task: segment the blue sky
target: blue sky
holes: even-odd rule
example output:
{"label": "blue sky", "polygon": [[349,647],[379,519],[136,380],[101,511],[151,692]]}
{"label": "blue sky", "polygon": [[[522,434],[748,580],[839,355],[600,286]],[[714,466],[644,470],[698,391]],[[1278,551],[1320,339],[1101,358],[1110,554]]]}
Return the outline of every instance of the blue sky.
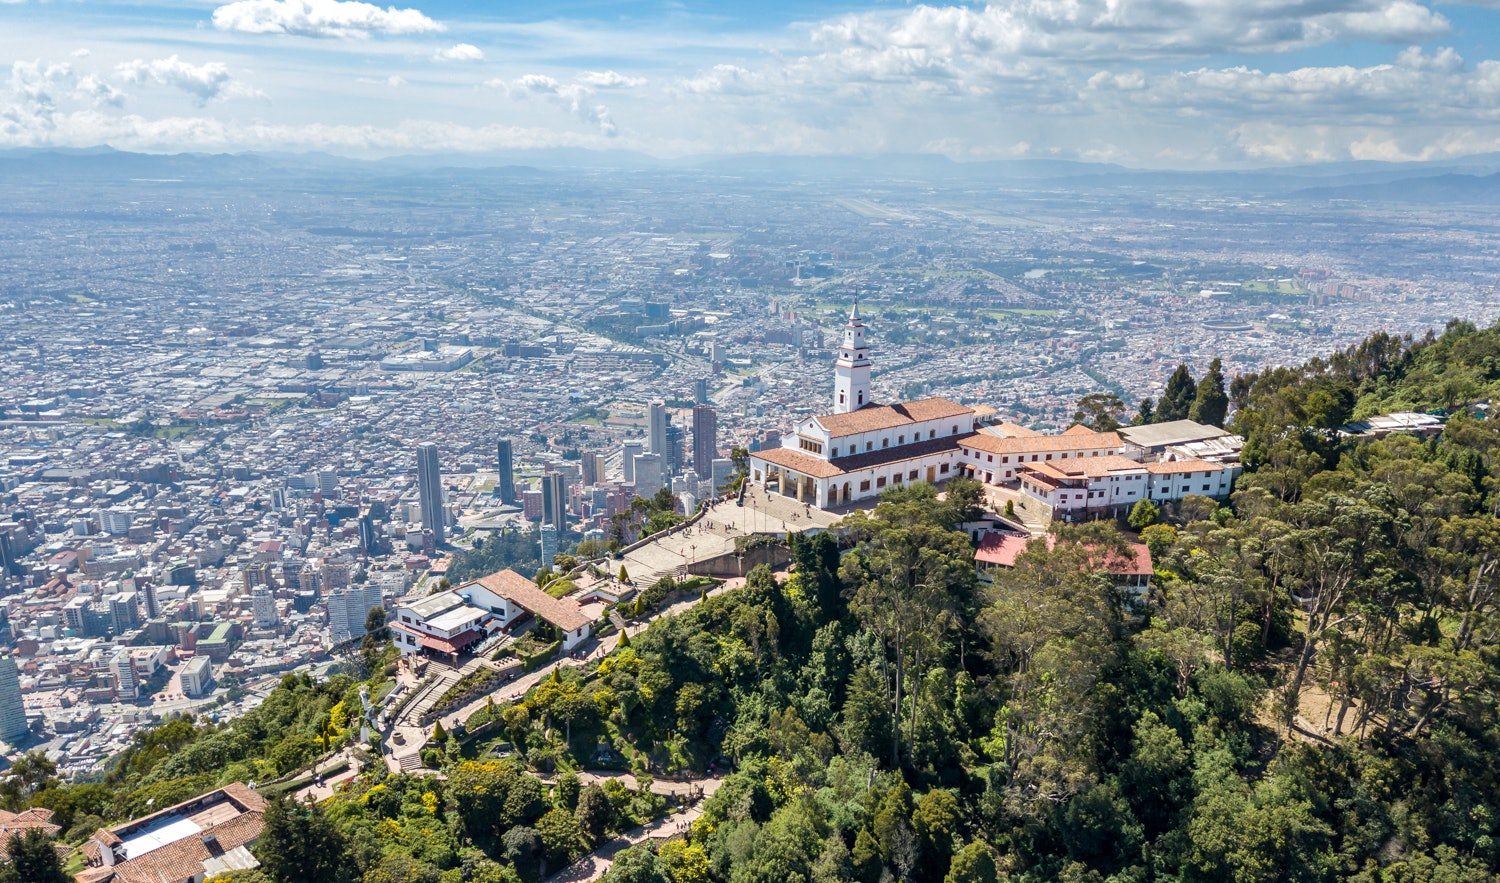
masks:
{"label": "blue sky", "polygon": [[1227,168],[1361,159],[1429,162],[1500,151],[1500,0],[1456,4],[1403,0],[1002,0],[990,4],[806,2],[462,2],[431,0],[382,5],[344,0],[242,0],[93,3],[74,0],[0,0],[0,49],[10,73],[0,88],[0,147],[103,145],[150,152],[305,150],[359,156],[560,147],[638,151],[653,155],[936,153],[960,160],[1063,157],[1159,168]]}

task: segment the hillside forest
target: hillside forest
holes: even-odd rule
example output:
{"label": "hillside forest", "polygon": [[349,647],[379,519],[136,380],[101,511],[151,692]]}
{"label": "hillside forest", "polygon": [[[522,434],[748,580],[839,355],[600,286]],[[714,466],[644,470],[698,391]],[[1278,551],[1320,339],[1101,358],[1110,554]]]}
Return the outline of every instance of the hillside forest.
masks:
{"label": "hillside forest", "polygon": [[[839,533],[787,538],[794,566],[784,581],[758,568],[744,588],[713,597],[630,638],[602,660],[546,678],[517,702],[484,709],[462,736],[435,732],[431,747],[443,777],[390,775],[379,762],[342,794],[314,808],[276,802],[257,850],[264,867],[231,875],[240,883],[441,883],[541,880],[613,835],[666,811],[649,777],[729,771],[683,838],[617,854],[608,883],[979,883],[990,881],[1478,883],[1500,876],[1500,724],[1495,709],[1500,660],[1500,424],[1480,408],[1500,384],[1500,329],[1457,324],[1418,340],[1380,335],[1320,361],[1233,378],[1226,387],[1229,426],[1246,437],[1243,474],[1227,502],[1192,497],[1149,518],[1056,527],[1054,544],[1035,543],[989,585],[978,580],[965,523],[977,516],[979,486],[962,479],[889,491],[873,511],[849,515]],[[352,678],[324,687],[292,679],[271,708],[292,707],[280,740],[252,725],[165,724],[120,759],[117,773],[98,783],[19,783],[3,796],[6,807],[72,805],[72,832],[133,814],[147,792],[162,798],[317,752],[317,729],[349,700]],[[1350,438],[1336,430],[1351,418],[1400,409],[1446,410],[1449,420],[1439,437]],[[1150,548],[1155,573],[1146,603],[1130,604],[1107,571],[1138,539]],[[577,772],[602,766],[636,771],[640,787],[581,782]]]}

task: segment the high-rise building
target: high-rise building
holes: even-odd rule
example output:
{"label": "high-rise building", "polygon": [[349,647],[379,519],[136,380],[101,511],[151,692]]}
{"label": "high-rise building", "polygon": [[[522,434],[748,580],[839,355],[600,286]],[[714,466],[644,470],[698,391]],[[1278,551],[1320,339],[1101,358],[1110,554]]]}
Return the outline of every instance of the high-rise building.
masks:
{"label": "high-rise building", "polygon": [[116,682],[116,694],[119,699],[128,701],[137,698],[138,692],[138,683],[131,655],[125,651],[118,651],[110,658],[109,669]]}
{"label": "high-rise building", "polygon": [[734,473],[734,464],[732,460],[727,458],[717,458],[712,461],[710,478],[712,486],[712,493],[716,495],[720,492],[724,485],[730,481]]}
{"label": "high-rise building", "polygon": [[270,589],[261,587],[252,591],[251,595],[252,609],[255,626],[261,628],[271,628],[277,625],[279,621],[274,596]]}
{"label": "high-rise building", "polygon": [[422,521],[424,529],[431,531],[436,545],[442,545],[444,541],[444,513],[443,492],[438,447],[430,442],[419,445],[417,452],[417,474]]}
{"label": "high-rise building", "polygon": [[553,557],[558,553],[558,539],[559,533],[555,526],[549,523],[543,523],[539,529],[540,545],[540,551],[543,567],[552,567]]}
{"label": "high-rise building", "polygon": [[683,427],[669,422],[666,429],[666,452],[664,462],[667,476],[675,476],[688,464],[685,456],[686,442],[686,434]]}
{"label": "high-rise building", "polygon": [[105,532],[117,536],[123,536],[128,534],[133,521],[133,513],[128,509],[117,507],[111,507],[100,512],[101,529]]}
{"label": "high-rise building", "polygon": [[585,486],[592,486],[599,483],[600,477],[597,465],[597,454],[583,452],[580,459],[581,475],[581,483]]}
{"label": "high-rise building", "polygon": [[564,474],[555,471],[544,474],[542,481],[543,501],[542,523],[552,525],[559,535],[566,531],[567,523],[567,484]]}
{"label": "high-rise building", "polygon": [[383,601],[379,585],[373,582],[343,588],[329,593],[326,597],[330,634],[335,643],[365,634],[365,623],[370,610],[378,606],[383,607]]}
{"label": "high-rise building", "polygon": [[648,404],[648,420],[647,451],[665,457],[667,453],[667,427],[668,423],[666,406],[663,401],[655,401]]}
{"label": "high-rise building", "polygon": [[622,444],[622,473],[623,481],[628,484],[635,482],[634,464],[637,457],[644,453],[643,444],[638,441],[627,441]]}
{"label": "high-rise building", "polygon": [[717,418],[715,409],[706,405],[698,405],[693,408],[693,451],[692,462],[693,470],[700,476],[710,475],[713,460],[718,456],[717,445]]}
{"label": "high-rise building", "polygon": [[635,492],[637,496],[650,497],[667,485],[664,458],[660,455],[653,453],[646,453],[635,456],[634,463]]}
{"label": "high-rise building", "polygon": [[364,513],[358,520],[359,537],[361,546],[367,556],[374,556],[380,554],[381,548],[381,536],[378,530],[373,517],[370,513]]}
{"label": "high-rise building", "polygon": [[694,403],[697,405],[704,405],[708,404],[708,382],[706,378],[699,378],[694,381]]}
{"label": "high-rise building", "polygon": [[15,661],[10,655],[0,655],[0,739],[13,743],[27,735],[28,729],[19,681],[19,670]]}
{"label": "high-rise building", "polygon": [[334,470],[322,470],[317,473],[317,485],[319,493],[325,500],[333,498],[337,494],[338,478],[338,473]]}
{"label": "high-rise building", "polygon": [[139,625],[140,620],[138,598],[137,592],[119,592],[109,597],[108,606],[111,628],[115,636],[119,636]]}
{"label": "high-rise building", "polygon": [[161,615],[161,610],[156,586],[154,581],[146,581],[141,589],[145,610],[146,619],[154,619]]}
{"label": "high-rise building", "polygon": [[502,503],[506,505],[516,505],[517,499],[514,478],[512,445],[509,438],[500,438],[497,443],[497,465],[498,471],[497,492]]}

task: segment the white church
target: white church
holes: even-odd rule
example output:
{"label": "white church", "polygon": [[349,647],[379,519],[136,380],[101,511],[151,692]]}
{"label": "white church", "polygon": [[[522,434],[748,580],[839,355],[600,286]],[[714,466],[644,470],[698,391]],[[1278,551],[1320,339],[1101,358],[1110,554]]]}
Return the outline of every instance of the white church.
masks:
{"label": "white church", "polygon": [[876,496],[888,488],[918,482],[938,484],[960,473],[959,440],[975,432],[976,409],[940,397],[887,405],[876,404],[871,398],[871,369],[866,330],[856,305],[851,312],[835,366],[833,413],[804,419],[782,441],[783,447],[750,454],[751,481],[820,508],[832,508]]}

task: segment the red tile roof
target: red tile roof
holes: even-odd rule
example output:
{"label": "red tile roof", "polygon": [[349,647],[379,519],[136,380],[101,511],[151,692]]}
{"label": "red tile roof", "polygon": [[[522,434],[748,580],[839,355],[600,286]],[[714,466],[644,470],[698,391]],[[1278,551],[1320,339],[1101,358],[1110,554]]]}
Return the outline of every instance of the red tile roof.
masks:
{"label": "red tile roof", "polygon": [[[581,610],[577,602],[570,598],[556,599],[548,595],[529,579],[508,569],[472,581],[531,612],[565,632],[570,632],[590,625],[590,620]],[[462,594],[462,585],[455,590]]]}
{"label": "red tile roof", "polygon": [[832,439],[869,432],[891,429],[910,424],[973,414],[973,408],[939,397],[884,406],[872,404],[855,411],[840,414],[822,415],[814,418],[828,433]]}
{"label": "red tile roof", "polygon": [[[1034,537],[995,533],[984,535],[974,560],[1004,567],[1014,567],[1016,559],[1029,545]],[[1141,543],[1128,544],[1134,554],[1132,560],[1125,560],[1113,555],[1107,563],[1108,571],[1114,575],[1149,575],[1153,572],[1151,555],[1148,547]],[[1049,550],[1055,546],[1056,538],[1047,534],[1046,539]]]}
{"label": "red tile roof", "polygon": [[1074,433],[1055,436],[1029,436],[1002,438],[982,432],[963,437],[958,441],[962,446],[988,453],[1007,455],[1039,453],[1054,453],[1064,451],[1119,449],[1123,446],[1117,433],[1096,433],[1085,429],[1085,433]]}

